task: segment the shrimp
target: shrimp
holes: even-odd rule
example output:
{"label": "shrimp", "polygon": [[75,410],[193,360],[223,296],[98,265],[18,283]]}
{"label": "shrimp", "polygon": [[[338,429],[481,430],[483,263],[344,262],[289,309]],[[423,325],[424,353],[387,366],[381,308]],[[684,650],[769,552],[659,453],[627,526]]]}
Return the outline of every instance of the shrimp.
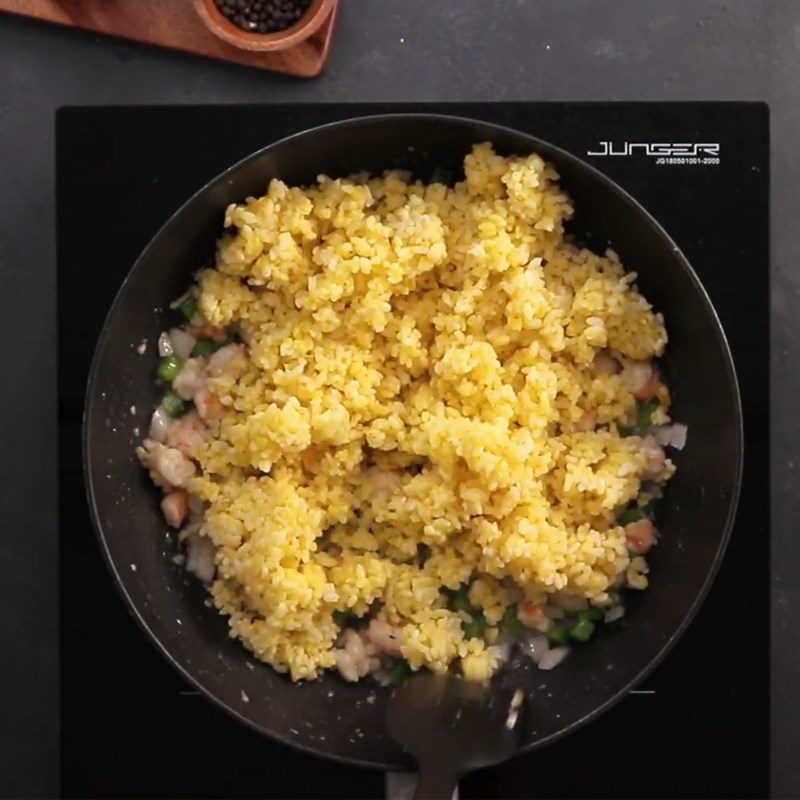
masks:
{"label": "shrimp", "polygon": [[188,358],[178,374],[173,381],[172,386],[174,392],[185,400],[191,400],[195,394],[203,388],[205,384],[205,368],[204,359],[200,358]]}
{"label": "shrimp", "polygon": [[663,473],[666,461],[666,456],[664,450],[656,441],[652,436],[646,436],[642,441],[642,453],[645,458],[645,468],[642,477],[647,480],[654,480],[660,477]]}
{"label": "shrimp", "polygon": [[660,386],[660,382],[658,372],[652,362],[631,362],[626,368],[624,373],[633,395],[637,400],[642,401],[653,398],[657,393]]}
{"label": "shrimp", "polygon": [[206,427],[196,412],[190,412],[172,423],[167,433],[166,440],[167,445],[180,451],[185,455],[189,455],[205,442],[206,434]]}
{"label": "shrimp", "polygon": [[542,632],[546,632],[551,627],[551,621],[549,617],[546,613],[542,604],[529,600],[524,600],[518,605],[517,616],[518,620],[526,627]]}
{"label": "shrimp", "polygon": [[351,682],[355,682],[369,673],[379,668],[380,664],[375,646],[370,642],[364,640],[359,632],[348,628],[343,634],[343,647],[334,650],[337,666],[342,677]]}
{"label": "shrimp", "polygon": [[175,487],[183,487],[196,473],[195,465],[178,449],[169,447],[149,439],[145,439],[142,446],[136,449],[136,454],[143,466],[149,470],[150,477],[156,485],[168,491]]}
{"label": "shrimp", "polygon": [[642,555],[648,552],[657,542],[657,532],[651,520],[643,518],[625,525],[625,532],[626,540],[629,551],[637,555]]}
{"label": "shrimp", "polygon": [[367,631],[367,636],[369,640],[379,652],[395,657],[401,657],[402,632],[402,628],[390,624],[381,618],[376,617],[371,619]]}
{"label": "shrimp", "polygon": [[357,682],[360,676],[358,670],[351,654],[345,649],[335,649],[334,652],[337,667],[342,677],[349,682]]}
{"label": "shrimp", "polygon": [[172,528],[180,528],[188,512],[188,496],[186,491],[182,489],[175,489],[165,495],[161,502],[161,508],[166,521]]}
{"label": "shrimp", "polygon": [[243,367],[245,363],[245,357],[243,349],[241,345],[231,344],[221,348],[211,355],[207,365],[208,376],[216,378],[225,375],[233,375]]}
{"label": "shrimp", "polygon": [[212,419],[217,417],[221,414],[223,407],[218,397],[207,388],[203,388],[195,394],[193,400],[200,418],[204,420]]}

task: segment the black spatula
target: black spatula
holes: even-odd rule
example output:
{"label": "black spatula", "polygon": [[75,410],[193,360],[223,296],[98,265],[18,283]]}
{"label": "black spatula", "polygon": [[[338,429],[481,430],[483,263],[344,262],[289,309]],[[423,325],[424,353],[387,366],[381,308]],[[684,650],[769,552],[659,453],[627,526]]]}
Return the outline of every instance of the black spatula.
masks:
{"label": "black spatula", "polygon": [[518,745],[519,718],[522,711],[522,692],[507,686],[488,687],[454,677],[443,677],[426,672],[416,674],[395,690],[388,707],[387,722],[390,733],[417,762],[419,775],[414,796],[415,800],[450,800],[461,776],[468,771],[500,762],[513,755]]}

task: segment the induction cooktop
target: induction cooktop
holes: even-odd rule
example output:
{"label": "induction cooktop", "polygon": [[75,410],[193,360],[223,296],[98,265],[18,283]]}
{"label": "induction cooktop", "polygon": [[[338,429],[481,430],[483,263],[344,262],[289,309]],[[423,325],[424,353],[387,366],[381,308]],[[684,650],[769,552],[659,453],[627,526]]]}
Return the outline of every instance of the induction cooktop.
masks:
{"label": "induction cooktop", "polygon": [[502,103],[494,104],[437,104],[62,108],[57,118],[62,716],[62,791],[65,797],[365,798],[383,796],[384,775],[315,758],[264,738],[237,723],[194,691],[158,654],[124,608],[104,564],[89,519],[81,475],[80,430],[83,395],[93,348],[110,302],[141,249],[171,213],[210,178],[249,153],[298,130],[349,117],[391,111],[433,111],[483,119],[527,131],[581,157],[619,183],[655,216],[688,257],[715,305],[731,345],[741,389],[745,423],[745,467],[739,511],[728,551],[709,597],[681,641],[644,684],[598,720],[553,745],[467,777],[460,786],[461,798],[577,798],[758,797],[768,793],[769,634],[768,373],[768,191],[769,139],[767,106],[756,103]]}

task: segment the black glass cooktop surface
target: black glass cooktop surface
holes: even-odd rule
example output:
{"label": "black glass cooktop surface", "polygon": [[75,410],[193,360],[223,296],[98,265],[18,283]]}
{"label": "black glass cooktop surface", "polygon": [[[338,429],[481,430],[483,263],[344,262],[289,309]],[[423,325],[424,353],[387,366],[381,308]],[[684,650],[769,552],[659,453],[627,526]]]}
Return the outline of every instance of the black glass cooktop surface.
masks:
{"label": "black glass cooktop surface", "polygon": [[263,738],[237,723],[186,685],[150,644],[125,609],[106,570],[88,516],[80,466],[80,426],[84,390],[92,351],[110,302],[137,255],[171,212],[208,180],[245,155],[291,133],[337,119],[385,111],[424,110],[475,117],[515,127],[555,143],[592,163],[632,193],[662,224],[690,260],[709,293],[728,336],[739,376],[745,417],[745,465],[740,508],[728,552],[708,599],[680,643],[640,688],[597,721],[554,745],[465,778],[461,798],[760,797],[768,793],[769,610],[768,371],[768,111],[761,103],[620,104],[508,104],[66,108],[59,111],[57,128],[62,704],[62,791],[67,797],[331,797],[381,797],[384,787],[382,774],[318,759]]}

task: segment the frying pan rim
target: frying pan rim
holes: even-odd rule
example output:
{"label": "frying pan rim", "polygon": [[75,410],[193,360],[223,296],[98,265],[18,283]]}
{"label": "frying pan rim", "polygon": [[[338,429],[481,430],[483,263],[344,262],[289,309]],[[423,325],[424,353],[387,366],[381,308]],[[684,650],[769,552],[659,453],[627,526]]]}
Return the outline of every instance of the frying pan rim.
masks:
{"label": "frying pan rim", "polygon": [[408,769],[408,762],[387,762],[332,754],[321,748],[304,744],[265,729],[202,685],[192,672],[179,663],[148,625],[128,591],[109,549],[97,506],[90,462],[92,438],[89,423],[96,405],[96,386],[101,355],[105,348],[112,319],[140,265],[159,247],[161,240],[188,206],[204,193],[221,184],[232,174],[271,151],[297,139],[331,130],[380,124],[392,120],[456,123],[483,127],[491,135],[507,135],[526,141],[532,152],[551,151],[586,172],[589,178],[602,184],[625,203],[670,246],[677,261],[690,280],[712,322],[732,391],[736,425],[735,435],[736,459],[733,488],[721,537],[712,562],[704,581],[683,619],[651,661],[628,682],[588,713],[550,735],[535,739],[517,750],[511,759],[548,745],[587,725],[610,709],[651,674],[673,648],[691,623],[710,590],[727,548],[738,508],[744,459],[743,416],[739,385],[728,341],[717,312],[705,288],[685,255],[656,218],[634,197],[616,182],[595,167],[574,154],[540,137],[501,124],[459,115],[418,112],[391,112],[352,117],[304,129],[271,143],[239,160],[209,180],[182,203],[165,221],[137,257],[120,286],[105,318],[94,351],[88,377],[82,419],[82,461],[87,499],[92,523],[105,561],[128,610],[156,648],[178,673],[213,703],[240,722],[262,735],[303,752],[347,764],[382,770]]}

